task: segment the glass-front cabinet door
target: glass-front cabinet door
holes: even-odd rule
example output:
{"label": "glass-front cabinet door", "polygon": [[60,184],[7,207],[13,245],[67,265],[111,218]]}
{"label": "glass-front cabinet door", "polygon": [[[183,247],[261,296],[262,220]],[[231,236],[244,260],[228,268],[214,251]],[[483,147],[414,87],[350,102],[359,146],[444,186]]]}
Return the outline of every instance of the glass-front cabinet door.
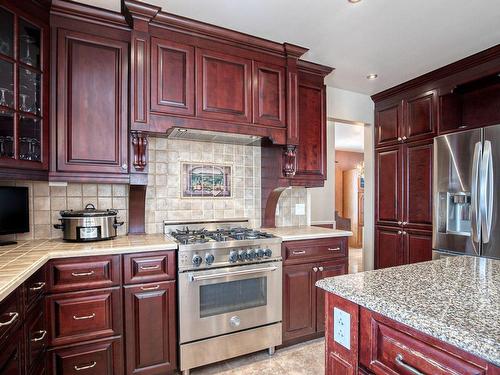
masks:
{"label": "glass-front cabinet door", "polygon": [[24,14],[22,10],[0,4],[0,166],[27,169],[48,169],[48,133],[46,128],[48,124],[48,107],[45,103],[48,87],[48,70],[46,54],[44,50],[48,31],[41,21],[29,18],[28,14]]}

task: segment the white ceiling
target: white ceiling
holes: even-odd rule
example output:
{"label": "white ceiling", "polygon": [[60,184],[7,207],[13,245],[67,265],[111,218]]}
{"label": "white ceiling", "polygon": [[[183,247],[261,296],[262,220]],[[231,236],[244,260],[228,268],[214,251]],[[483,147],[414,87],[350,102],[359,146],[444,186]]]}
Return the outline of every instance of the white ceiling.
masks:
{"label": "white ceiling", "polygon": [[[367,94],[373,94],[500,43],[500,0],[364,0],[353,5],[346,0],[254,0],[250,1],[220,0],[150,0],[146,2],[161,6],[166,11],[280,42],[285,41],[311,48],[303,58],[337,68],[327,79],[327,85]],[[119,10],[119,0],[80,0]],[[365,79],[368,73],[377,73],[379,78],[372,81]]]}
{"label": "white ceiling", "polygon": [[360,152],[364,152],[364,127],[361,125],[355,125],[340,123],[334,123],[335,127],[335,150],[343,151]]}

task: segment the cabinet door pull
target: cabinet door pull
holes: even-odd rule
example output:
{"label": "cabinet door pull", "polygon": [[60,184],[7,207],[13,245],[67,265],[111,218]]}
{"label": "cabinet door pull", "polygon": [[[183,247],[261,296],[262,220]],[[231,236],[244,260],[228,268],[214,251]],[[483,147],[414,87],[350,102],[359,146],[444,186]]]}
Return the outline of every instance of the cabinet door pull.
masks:
{"label": "cabinet door pull", "polygon": [[313,267],[313,270],[314,272],[318,272],[318,268],[317,267]]}
{"label": "cabinet door pull", "polygon": [[96,366],[97,362],[95,361],[92,362],[86,365],[75,365],[74,368],[76,371],[87,370],[85,369],[90,369]]}
{"label": "cabinet door pull", "polygon": [[156,286],[148,287],[141,287],[140,289],[144,291],[155,290],[159,289],[160,287],[160,285],[154,285]]}
{"label": "cabinet door pull", "polygon": [[90,276],[94,274],[95,273],[92,269],[92,271],[86,272],[79,272],[81,273],[75,272],[74,272],[70,274],[74,277],[89,276]]}
{"label": "cabinet door pull", "polygon": [[332,251],[337,252],[341,250],[341,249],[340,247],[337,247],[333,248],[328,248],[328,251]]}
{"label": "cabinet door pull", "polygon": [[413,367],[409,365],[404,362],[404,358],[402,354],[398,354],[395,358],[395,363],[409,372],[415,375],[424,375],[423,373]]}
{"label": "cabinet door pull", "polygon": [[36,282],[38,283],[34,283],[32,287],[29,288],[31,292],[32,291],[37,291],[42,289],[46,284],[45,282]]}
{"label": "cabinet door pull", "polygon": [[8,321],[4,322],[0,322],[0,327],[11,325],[19,316],[19,313],[15,312],[11,312],[7,314],[5,314],[11,317]]}
{"label": "cabinet door pull", "polygon": [[319,268],[319,272],[320,270],[322,272],[324,269],[321,265]]}
{"label": "cabinet door pull", "polygon": [[160,265],[154,265],[146,266],[148,265],[144,265],[140,266],[140,269],[145,270],[155,270],[160,268]]}
{"label": "cabinet door pull", "polygon": [[402,231],[401,231],[396,232],[400,235],[401,233],[402,235]]}
{"label": "cabinet door pull", "polygon": [[45,330],[41,330],[34,333],[40,334],[40,336],[35,338],[31,339],[32,342],[36,342],[40,341],[44,339],[47,333],[47,331]]}
{"label": "cabinet door pull", "polygon": [[304,250],[299,250],[301,251],[296,250],[291,253],[294,255],[302,255],[306,253],[306,251]]}
{"label": "cabinet door pull", "polygon": [[90,314],[92,315],[82,316],[78,316],[74,315],[73,318],[75,320],[83,320],[92,319],[97,315],[94,313]]}

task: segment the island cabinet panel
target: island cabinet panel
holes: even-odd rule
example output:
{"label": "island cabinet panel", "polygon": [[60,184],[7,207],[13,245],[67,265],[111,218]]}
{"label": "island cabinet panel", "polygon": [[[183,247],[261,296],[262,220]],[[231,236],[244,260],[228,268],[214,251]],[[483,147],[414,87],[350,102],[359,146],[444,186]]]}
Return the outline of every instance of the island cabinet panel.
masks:
{"label": "island cabinet panel", "polygon": [[151,57],[152,61],[151,84],[151,111],[172,114],[194,115],[195,111],[194,105],[195,101],[194,79],[195,73],[194,69],[195,53],[194,47],[167,40],[152,38],[151,43]]}
{"label": "island cabinet panel", "polygon": [[284,260],[283,275],[283,345],[289,345],[322,336],[325,329],[324,307],[325,303],[325,293],[315,286],[316,282],[324,278],[346,274],[348,270],[348,263],[347,236],[307,240],[287,241],[282,243],[282,256]]}
{"label": "island cabinet panel", "polygon": [[403,165],[402,151],[400,146],[394,146],[385,148],[376,151],[375,156],[375,175],[376,219],[376,224],[395,225],[401,224],[403,217],[403,201],[402,196],[403,176],[402,163]]}
{"label": "island cabinet panel", "polygon": [[376,145],[377,147],[399,143],[403,133],[402,124],[403,122],[402,105],[400,101],[376,108],[375,113],[375,133]]}
{"label": "island cabinet panel", "polygon": [[285,84],[285,68],[256,61],[254,61],[253,78],[253,122],[257,124],[286,127],[285,116],[286,110],[285,106],[286,101]]}
{"label": "island cabinet panel", "polygon": [[79,174],[112,174],[119,175],[128,173],[128,138],[127,134],[128,124],[128,46],[125,42],[85,33],[57,28],[57,95],[56,130],[53,138],[57,149],[55,172],[67,173],[76,179]]}
{"label": "island cabinet panel", "polygon": [[230,121],[245,122],[249,123],[252,119],[252,62],[251,60],[218,52],[201,49],[196,49],[196,86],[197,98],[196,102],[197,116],[213,119]]}
{"label": "island cabinet panel", "polygon": [[458,374],[471,375],[488,374],[488,364],[458,349],[416,331],[402,324],[398,323],[364,308],[360,308],[360,335],[359,360],[362,365],[377,374],[411,373],[436,374]]}
{"label": "island cabinet panel", "polygon": [[158,375],[172,372],[176,367],[176,296],[175,281],[168,281],[130,286],[124,287],[126,343],[126,374],[130,375],[135,374]]}

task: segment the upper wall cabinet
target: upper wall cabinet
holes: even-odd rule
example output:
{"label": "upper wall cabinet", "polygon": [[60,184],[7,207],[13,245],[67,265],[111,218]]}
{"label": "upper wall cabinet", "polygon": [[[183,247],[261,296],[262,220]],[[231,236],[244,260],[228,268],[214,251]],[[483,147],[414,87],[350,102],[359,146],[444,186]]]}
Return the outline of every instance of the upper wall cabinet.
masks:
{"label": "upper wall cabinet", "polygon": [[128,71],[128,44],[121,41],[76,31],[57,29],[57,95],[56,128],[54,134],[57,156],[54,161],[54,169],[51,173],[51,178],[73,179],[87,179],[96,174],[106,174],[101,178],[119,181],[128,179],[127,116]]}
{"label": "upper wall cabinet", "polygon": [[400,102],[396,102],[376,109],[375,118],[376,142],[376,146],[381,146],[394,144],[399,142],[402,137],[401,133],[403,132],[402,119],[402,106]]}
{"label": "upper wall cabinet", "polygon": [[283,127],[286,126],[285,115],[285,103],[286,99],[285,86],[285,68],[255,61],[253,75],[253,122],[258,124]]}
{"label": "upper wall cabinet", "polygon": [[0,176],[15,178],[29,178],[36,179],[46,177],[49,163],[49,148],[48,139],[49,119],[48,90],[49,86],[48,41],[49,30],[47,26],[48,14],[30,2],[22,2],[4,1],[0,7],[0,170]]}
{"label": "upper wall cabinet", "polygon": [[152,38],[151,45],[152,74],[151,79],[151,109],[158,112],[174,114],[194,115],[195,111],[194,105],[195,101],[194,80],[194,60],[195,58],[194,47],[166,40],[161,40],[157,38]]}
{"label": "upper wall cabinet", "polygon": [[252,99],[252,64],[251,60],[211,51],[201,49],[197,49],[196,54],[196,67],[197,115],[202,117],[220,120],[247,122],[251,121]]}

